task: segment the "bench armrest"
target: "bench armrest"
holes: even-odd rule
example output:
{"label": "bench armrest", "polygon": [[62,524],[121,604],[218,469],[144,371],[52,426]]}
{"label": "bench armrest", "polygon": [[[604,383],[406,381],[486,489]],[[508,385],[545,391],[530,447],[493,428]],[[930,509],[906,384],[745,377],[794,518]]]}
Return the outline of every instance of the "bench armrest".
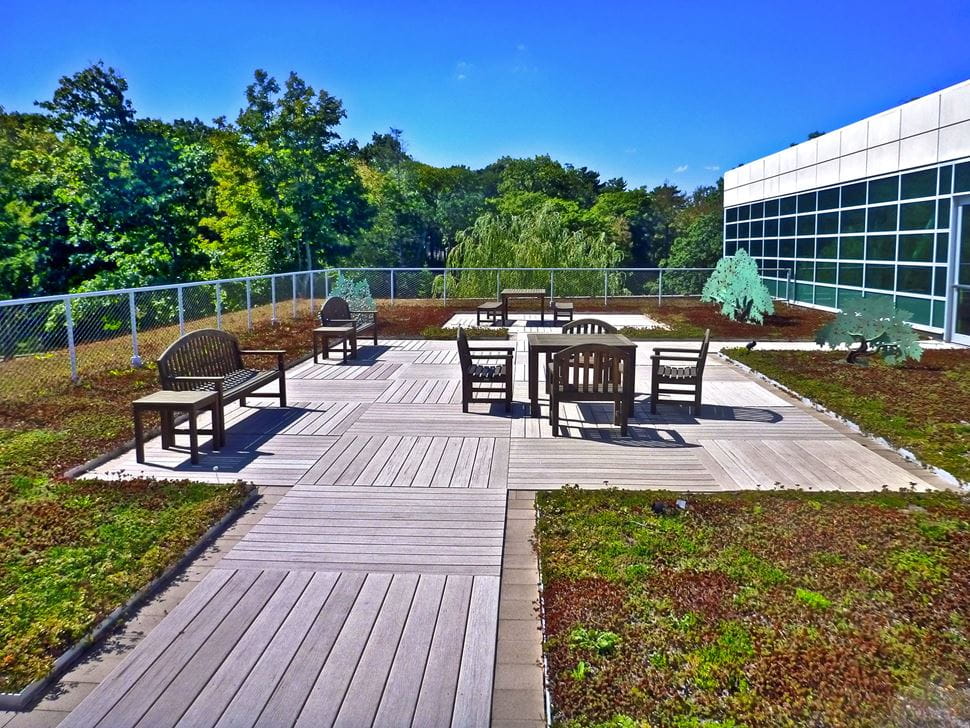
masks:
{"label": "bench armrest", "polygon": [[336,324],[339,325],[350,325],[356,328],[358,322],[354,319],[327,319],[324,325],[329,326]]}
{"label": "bench armrest", "polygon": [[699,355],[701,350],[699,349],[684,348],[668,347],[654,347],[653,350],[655,353],[667,351],[667,352],[688,353]]}
{"label": "bench armrest", "polygon": [[359,314],[372,315],[376,317],[377,311],[375,310],[351,310],[350,313],[353,314]]}
{"label": "bench armrest", "polygon": [[470,347],[470,351],[473,353],[477,352],[494,351],[508,351],[510,352],[515,350],[515,344],[510,343],[505,345],[480,346]]}
{"label": "bench armrest", "polygon": [[699,357],[692,357],[670,356],[653,355],[650,358],[657,361],[684,361],[697,363],[699,361]]}
{"label": "bench armrest", "polygon": [[504,359],[510,361],[514,358],[511,350],[503,354],[495,353],[476,353],[472,352],[469,357],[472,359],[486,360],[493,359]]}

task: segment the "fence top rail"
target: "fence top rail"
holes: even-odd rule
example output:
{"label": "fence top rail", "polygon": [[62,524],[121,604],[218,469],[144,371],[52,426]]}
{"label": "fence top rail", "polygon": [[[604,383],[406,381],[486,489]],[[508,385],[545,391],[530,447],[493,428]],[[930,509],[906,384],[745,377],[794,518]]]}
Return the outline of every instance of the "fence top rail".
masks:
{"label": "fence top rail", "polygon": [[221,285],[300,276],[337,273],[368,272],[396,273],[401,272],[417,272],[454,274],[464,272],[546,272],[652,273],[699,272],[710,271],[714,268],[606,267],[457,267],[442,266],[432,268],[424,267],[341,267],[336,266],[327,268],[230,278],[135,287],[0,300],[0,308],[15,306],[48,303],[64,303],[80,299],[108,296],[120,296],[142,293],[194,288],[205,286]]}

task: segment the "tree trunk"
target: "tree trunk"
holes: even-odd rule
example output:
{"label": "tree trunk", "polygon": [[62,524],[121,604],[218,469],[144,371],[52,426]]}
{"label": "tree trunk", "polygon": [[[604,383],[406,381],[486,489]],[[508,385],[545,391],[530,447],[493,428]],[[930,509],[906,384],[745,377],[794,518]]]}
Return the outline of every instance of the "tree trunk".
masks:
{"label": "tree trunk", "polygon": [[859,348],[855,349],[850,348],[847,357],[847,362],[854,365],[860,357],[864,357],[868,353],[869,349],[868,343],[864,338],[860,343]]}

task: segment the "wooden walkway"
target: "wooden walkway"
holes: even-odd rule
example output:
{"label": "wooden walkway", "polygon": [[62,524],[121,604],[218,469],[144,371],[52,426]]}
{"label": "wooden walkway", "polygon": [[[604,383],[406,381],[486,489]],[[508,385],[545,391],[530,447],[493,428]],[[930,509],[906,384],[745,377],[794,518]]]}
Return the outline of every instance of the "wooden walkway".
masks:
{"label": "wooden walkway", "polygon": [[[507,490],[557,488],[568,482],[591,488],[614,487],[704,491],[782,487],[852,490],[930,486],[908,469],[843,434],[828,421],[712,357],[707,368],[704,409],[698,418],[679,405],[666,405],[654,416],[640,394],[628,437],[620,437],[607,404],[564,404],[561,437],[553,437],[547,420],[527,417],[523,342],[518,342],[514,411],[507,415],[500,406],[479,405],[466,415],[458,405],[459,382],[453,342],[408,340],[361,347],[361,359],[350,363],[302,364],[287,373],[292,406],[284,410],[266,403],[228,410],[228,446],[191,466],[185,447],[163,452],[157,440],[148,444],[146,466],[127,454],[93,471],[95,476],[141,475],[227,482],[238,478],[290,489],[191,593],[62,724],[71,728],[139,726],[487,726],[490,721]],[[649,365],[636,371],[637,392],[648,390]],[[535,322],[523,321],[522,331],[536,328]]]}

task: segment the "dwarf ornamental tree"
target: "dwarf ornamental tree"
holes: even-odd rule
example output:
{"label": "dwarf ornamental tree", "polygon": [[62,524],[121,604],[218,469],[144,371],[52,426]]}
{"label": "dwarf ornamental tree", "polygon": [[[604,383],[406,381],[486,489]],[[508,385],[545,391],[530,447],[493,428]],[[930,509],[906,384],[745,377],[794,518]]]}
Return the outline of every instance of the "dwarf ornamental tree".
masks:
{"label": "dwarf ornamental tree", "polygon": [[726,256],[720,259],[714,271],[708,279],[702,291],[701,301],[720,303],[722,314],[733,320],[760,324],[764,324],[764,316],[774,313],[774,307],[770,292],[762,280],[755,261],[744,250],[740,250],[733,256]]}
{"label": "dwarf ornamental tree", "polygon": [[346,300],[351,311],[373,311],[377,309],[370,290],[369,283],[366,278],[354,279],[338,271],[337,279],[331,287],[329,293],[331,297],[339,297]]}
{"label": "dwarf ornamental tree", "polygon": [[890,299],[866,297],[848,303],[835,319],[821,328],[816,334],[816,343],[834,348],[846,344],[850,349],[846,360],[850,363],[865,363],[865,356],[872,354],[878,355],[889,364],[902,363],[908,359],[921,360],[922,350],[917,335],[907,320],[913,314],[896,308]]}

